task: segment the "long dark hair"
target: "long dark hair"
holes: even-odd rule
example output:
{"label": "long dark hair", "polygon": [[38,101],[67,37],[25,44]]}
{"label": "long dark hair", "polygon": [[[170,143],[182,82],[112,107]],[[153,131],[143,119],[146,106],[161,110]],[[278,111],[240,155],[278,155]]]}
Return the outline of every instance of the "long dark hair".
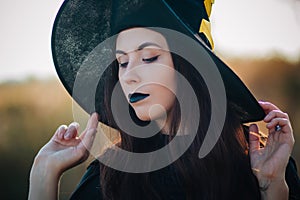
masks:
{"label": "long dark hair", "polygon": [[[157,171],[146,173],[127,173],[116,170],[102,164],[100,166],[100,176],[103,198],[108,200],[125,199],[170,199],[170,193],[179,192],[176,188],[170,190],[167,188],[174,187],[168,184],[178,183],[184,199],[260,199],[260,194],[257,180],[253,174],[251,168],[248,153],[248,145],[246,135],[248,130],[242,125],[241,119],[243,114],[242,110],[235,105],[228,101],[227,106],[226,121],[221,135],[213,149],[206,157],[199,159],[198,153],[206,133],[210,122],[211,112],[211,104],[208,90],[201,75],[194,69],[189,62],[177,55],[172,53],[173,62],[176,70],[186,78],[192,86],[197,96],[200,112],[200,124],[195,138],[190,146],[182,156],[169,166]],[[170,114],[172,118],[170,135],[162,137],[162,132],[146,139],[142,139],[131,136],[119,129],[121,140],[117,145],[121,148],[129,151],[138,152],[149,152],[160,148],[173,139],[180,123],[180,106],[176,100]],[[107,72],[107,78],[105,88],[105,111],[109,126],[117,127],[110,110],[111,92],[118,80],[118,66],[115,61]],[[162,183],[158,186],[152,184],[156,176],[167,176],[171,166],[174,172],[168,179],[172,178],[174,181]],[[147,122],[140,121],[135,114],[133,109],[129,107],[133,120],[140,125],[147,125]],[[102,156],[110,157],[108,159],[114,159],[114,149],[108,149]],[[184,95],[184,91],[180,91],[180,84],[178,86],[179,95]],[[188,119],[186,124],[188,125],[192,120]]]}

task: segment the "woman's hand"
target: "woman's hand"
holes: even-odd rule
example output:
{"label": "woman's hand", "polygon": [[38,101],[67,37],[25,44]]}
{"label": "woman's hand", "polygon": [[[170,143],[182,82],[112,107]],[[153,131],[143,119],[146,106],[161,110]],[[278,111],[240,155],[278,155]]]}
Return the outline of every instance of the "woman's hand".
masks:
{"label": "woman's hand", "polygon": [[48,166],[54,168],[51,170],[56,170],[60,175],[66,170],[75,166],[79,164],[87,159],[89,155],[89,151],[93,143],[94,138],[97,131],[98,121],[98,115],[95,113],[91,115],[86,128],[78,138],[78,132],[79,124],[75,122],[71,123],[68,127],[65,125],[60,126],[55,133],[48,143],[41,149],[36,157],[35,162],[47,162]]}
{"label": "woman's hand", "polygon": [[249,144],[250,157],[251,161],[251,165],[253,172],[256,176],[258,180],[262,195],[263,199],[287,199],[288,195],[288,189],[285,180],[285,173],[286,167],[294,145],[294,140],[292,128],[289,119],[288,115],[280,110],[274,105],[268,102],[259,102],[261,106],[264,110],[266,114],[264,121],[268,130],[269,130],[268,137],[265,147],[260,147],[260,143],[259,141],[260,137],[258,127],[254,124],[250,125]]}
{"label": "woman's hand", "polygon": [[58,183],[59,179],[63,172],[79,164],[87,159],[89,155],[89,151],[91,148],[97,131],[98,121],[98,117],[97,113],[93,113],[89,120],[86,129],[77,138],[79,125],[73,122],[68,127],[64,125],[60,126],[55,133],[48,143],[41,149],[35,158],[31,171],[30,178],[30,184],[29,199],[45,199],[46,196],[49,199],[56,199],[57,197]]}

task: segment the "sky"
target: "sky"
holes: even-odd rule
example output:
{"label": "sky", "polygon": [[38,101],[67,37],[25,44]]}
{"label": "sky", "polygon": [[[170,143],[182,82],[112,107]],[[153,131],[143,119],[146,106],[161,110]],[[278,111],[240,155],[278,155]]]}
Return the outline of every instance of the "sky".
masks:
{"label": "sky", "polygon": [[[275,52],[279,53],[290,59],[300,59],[300,0],[215,0],[211,16],[212,32],[215,44],[216,52],[224,55],[235,56],[265,56]],[[55,16],[63,0],[0,0],[0,82],[11,80],[21,80],[31,77],[42,78],[57,77],[52,60],[50,42],[51,44],[51,31]]]}
{"label": "sky", "polygon": [[274,52],[278,52],[291,59],[300,58],[300,0],[215,0],[215,2],[212,13],[212,30],[216,45],[216,49],[226,54],[239,55],[258,55],[262,56]]}

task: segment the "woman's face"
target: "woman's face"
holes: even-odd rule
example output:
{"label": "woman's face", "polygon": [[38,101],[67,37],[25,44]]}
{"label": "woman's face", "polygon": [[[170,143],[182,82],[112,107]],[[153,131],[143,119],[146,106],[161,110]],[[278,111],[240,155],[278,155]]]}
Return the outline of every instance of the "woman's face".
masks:
{"label": "woman's face", "polygon": [[145,121],[154,120],[158,120],[163,117],[169,112],[174,103],[176,86],[175,71],[172,59],[165,37],[159,33],[149,29],[143,28],[132,28],[121,32],[118,36],[116,43],[116,55],[119,65],[119,71],[118,76],[123,91],[129,103],[135,111],[139,119]]}

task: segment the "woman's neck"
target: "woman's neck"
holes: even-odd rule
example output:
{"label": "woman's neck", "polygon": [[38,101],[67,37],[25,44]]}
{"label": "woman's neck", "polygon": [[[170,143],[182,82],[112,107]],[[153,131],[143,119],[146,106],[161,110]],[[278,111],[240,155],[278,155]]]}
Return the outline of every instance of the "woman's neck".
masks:
{"label": "woman's neck", "polygon": [[160,119],[156,119],[155,121],[160,129],[162,134],[164,134],[169,135],[171,130],[170,124],[171,124],[170,122],[171,120],[164,118],[158,118]]}

